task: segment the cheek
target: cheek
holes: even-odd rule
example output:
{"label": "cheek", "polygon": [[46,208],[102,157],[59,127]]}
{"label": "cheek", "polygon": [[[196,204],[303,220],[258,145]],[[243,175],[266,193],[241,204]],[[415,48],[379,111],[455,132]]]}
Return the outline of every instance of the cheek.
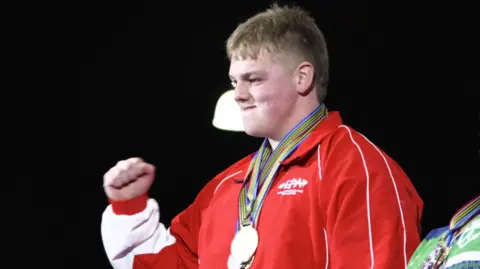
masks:
{"label": "cheek", "polygon": [[250,92],[254,100],[258,104],[265,104],[272,105],[280,103],[287,103],[295,100],[295,91],[288,85],[280,83],[276,83],[272,84],[268,84],[252,88]]}
{"label": "cheek", "polygon": [[258,101],[258,104],[264,114],[268,114],[269,118],[280,117],[287,115],[293,106],[296,96],[291,94],[288,92],[283,92],[279,91],[271,94],[263,93]]}

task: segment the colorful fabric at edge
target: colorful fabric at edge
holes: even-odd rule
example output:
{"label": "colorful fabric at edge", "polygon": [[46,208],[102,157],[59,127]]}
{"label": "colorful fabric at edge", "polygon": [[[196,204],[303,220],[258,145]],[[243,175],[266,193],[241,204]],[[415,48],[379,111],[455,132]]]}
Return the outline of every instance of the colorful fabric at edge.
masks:
{"label": "colorful fabric at edge", "polygon": [[[409,263],[407,269],[480,269],[480,217],[479,213],[480,209],[480,196],[477,197],[462,207],[455,215],[452,219],[451,225],[433,230],[427,235],[416,250]],[[455,232],[453,224],[463,214],[468,211],[469,208],[470,216],[464,216],[465,222]],[[443,250],[439,248],[445,240],[449,233],[453,234],[450,250]],[[436,264],[436,257],[441,255],[443,251],[447,255],[443,263]]]}

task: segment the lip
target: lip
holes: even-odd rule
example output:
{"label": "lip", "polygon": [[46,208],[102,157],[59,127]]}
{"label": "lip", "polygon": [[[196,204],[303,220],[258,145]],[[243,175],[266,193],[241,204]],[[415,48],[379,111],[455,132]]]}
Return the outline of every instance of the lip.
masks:
{"label": "lip", "polygon": [[254,106],[245,106],[247,107],[242,107],[241,110],[243,111],[247,111],[252,109],[256,107]]}

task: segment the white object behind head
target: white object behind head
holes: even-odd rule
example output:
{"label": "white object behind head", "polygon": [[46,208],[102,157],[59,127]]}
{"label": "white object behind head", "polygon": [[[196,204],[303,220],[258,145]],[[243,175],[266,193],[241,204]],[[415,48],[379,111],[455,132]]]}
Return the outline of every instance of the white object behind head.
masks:
{"label": "white object behind head", "polygon": [[235,102],[234,97],[234,90],[229,90],[221,95],[217,102],[214,114],[213,122],[213,126],[224,131],[228,131],[243,132],[244,129],[241,112],[239,105]]}

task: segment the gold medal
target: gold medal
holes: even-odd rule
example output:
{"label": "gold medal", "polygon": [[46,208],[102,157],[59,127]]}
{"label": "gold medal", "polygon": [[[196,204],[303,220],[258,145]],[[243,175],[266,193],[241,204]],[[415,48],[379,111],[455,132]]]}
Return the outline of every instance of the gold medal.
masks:
{"label": "gold medal", "polygon": [[249,226],[242,227],[235,236],[231,244],[231,254],[235,260],[241,264],[245,264],[250,261],[254,254],[258,246],[259,239],[257,231],[251,225],[247,225]]}

